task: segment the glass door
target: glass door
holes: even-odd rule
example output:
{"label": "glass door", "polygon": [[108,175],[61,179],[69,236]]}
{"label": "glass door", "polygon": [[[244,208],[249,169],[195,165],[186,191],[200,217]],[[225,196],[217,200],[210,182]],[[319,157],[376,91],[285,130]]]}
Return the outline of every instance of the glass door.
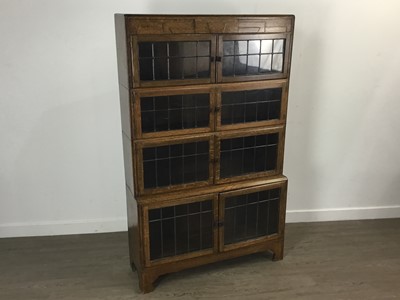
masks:
{"label": "glass door", "polygon": [[217,130],[234,129],[262,126],[266,126],[282,124],[286,121],[287,99],[287,80],[274,80],[265,82],[249,82],[226,85],[221,86],[217,95],[217,106],[216,124]]}
{"label": "glass door", "polygon": [[214,130],[214,112],[213,114],[215,96],[214,89],[207,87],[166,87],[164,88],[142,89],[135,92],[134,110],[135,132],[137,138],[148,138],[184,134],[192,134],[210,132]]}
{"label": "glass door", "polygon": [[133,36],[132,40],[133,54],[132,58],[133,64],[135,87],[140,87],[191,84],[198,84],[211,83],[215,82],[215,65],[214,61],[216,46],[216,36],[204,34],[193,34],[189,35],[163,35]]}
{"label": "glass door", "polygon": [[286,78],[288,73],[288,68],[291,48],[289,34],[259,34],[253,35],[237,34],[229,35],[219,35],[218,46],[218,57],[221,62],[218,66],[217,71],[218,82],[225,82],[244,81],[270,79],[282,78]]}
{"label": "glass door", "polygon": [[157,193],[188,188],[206,186],[213,183],[213,171],[214,169],[213,160],[214,149],[213,136],[209,134],[203,134],[190,137],[175,137],[146,140],[141,140],[134,143],[135,151],[137,151],[137,165],[138,195]]}
{"label": "glass door", "polygon": [[174,261],[211,254],[218,251],[218,232],[215,225],[218,219],[218,196],[210,194],[196,197],[167,201],[161,204],[159,202],[145,206],[143,209],[145,248],[145,261],[147,266]]}
{"label": "glass door", "polygon": [[284,182],[271,184],[228,192],[220,194],[220,203],[219,212],[220,222],[222,225],[219,229],[219,250],[222,252],[262,242],[282,234],[285,221],[286,191],[288,182]]}
{"label": "glass door", "polygon": [[216,169],[215,182],[220,183],[231,182],[245,179],[249,179],[267,176],[272,176],[281,173],[283,164],[284,130],[284,126],[277,126],[277,127],[257,129],[251,130],[219,133],[216,137]]}

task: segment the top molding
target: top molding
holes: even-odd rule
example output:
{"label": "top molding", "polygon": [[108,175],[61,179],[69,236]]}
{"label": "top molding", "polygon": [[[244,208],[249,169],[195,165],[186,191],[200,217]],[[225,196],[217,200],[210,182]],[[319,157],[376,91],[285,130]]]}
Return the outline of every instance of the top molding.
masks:
{"label": "top molding", "polygon": [[148,35],[155,34],[211,34],[248,33],[288,33],[293,31],[294,21],[294,15],[215,15],[129,15],[125,15],[126,27],[127,35],[140,35],[144,34]]}

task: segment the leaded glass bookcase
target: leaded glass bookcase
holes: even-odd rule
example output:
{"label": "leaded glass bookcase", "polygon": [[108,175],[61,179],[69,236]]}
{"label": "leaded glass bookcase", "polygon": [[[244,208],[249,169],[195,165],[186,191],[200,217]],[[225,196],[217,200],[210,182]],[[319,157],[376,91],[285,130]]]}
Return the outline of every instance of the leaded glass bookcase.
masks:
{"label": "leaded glass bookcase", "polygon": [[294,16],[288,15],[187,16],[181,15],[115,15],[116,31],[127,200],[130,255],[131,265],[138,273],[141,291],[146,292],[153,290],[155,280],[161,275],[201,265],[257,252],[270,251],[276,261],[283,258],[287,179],[282,173],[290,65],[294,23]]}

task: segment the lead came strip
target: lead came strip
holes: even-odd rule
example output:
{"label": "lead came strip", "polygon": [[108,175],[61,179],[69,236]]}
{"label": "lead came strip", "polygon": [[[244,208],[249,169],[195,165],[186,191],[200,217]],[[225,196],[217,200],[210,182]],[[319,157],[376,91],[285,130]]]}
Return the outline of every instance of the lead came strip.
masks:
{"label": "lead came strip", "polygon": [[[149,228],[151,237],[160,236],[161,240],[160,246],[155,239],[150,241],[150,259],[154,260],[166,257],[187,253],[211,248],[213,232],[212,227],[212,216],[213,210],[212,200],[197,202],[161,208],[149,209]],[[186,226],[177,226],[177,220],[181,220],[182,218],[186,218]],[[178,238],[178,231],[180,236],[183,232],[187,237],[186,241]],[[207,216],[209,222],[203,223],[203,216]],[[160,227],[154,226],[154,224],[160,224]],[[167,223],[171,228],[165,227]],[[192,207],[190,212],[188,207]],[[197,236],[197,240],[192,238]],[[168,240],[172,244],[168,245]],[[167,212],[171,212],[170,216]],[[198,227],[195,226],[197,222]],[[169,239],[166,241],[165,237]]]}
{"label": "lead came strip", "polygon": [[[147,81],[183,79],[189,79],[210,78],[210,69],[211,45],[210,41],[195,41],[157,42],[139,42],[139,65],[140,81]],[[150,71],[148,68],[148,61],[151,60],[152,67]],[[199,50],[200,46],[203,49],[201,54]]]}
{"label": "lead came strip", "polygon": [[176,144],[163,146],[143,148],[143,159],[144,189],[162,187],[166,186],[207,180],[209,175],[208,173],[209,163],[209,141],[201,141],[199,142]]}
{"label": "lead came strip", "polygon": [[[239,124],[240,123],[254,122],[271,120],[280,119],[282,88],[271,88],[267,89],[257,90],[226,92],[221,92],[221,99],[222,105],[221,110],[221,125]],[[244,117],[238,118],[238,114],[244,114]]]}
{"label": "lead came strip", "polygon": [[[226,178],[257,172],[263,172],[276,169],[279,133],[272,133],[272,134],[268,134],[253,136],[228,139],[223,139],[220,141],[221,145],[221,149],[220,178]],[[256,154],[251,158],[253,152]],[[245,160],[250,162],[246,163]]]}
{"label": "lead came strip", "polygon": [[[162,131],[187,129],[196,128],[205,128],[209,126],[210,96],[209,94],[191,94],[187,95],[178,95],[151,97],[142,97],[140,106],[141,108],[141,125],[143,133],[159,132]],[[191,115],[191,118],[186,117]]]}
{"label": "lead came strip", "polygon": [[[283,73],[283,56],[285,43],[285,39],[272,39],[270,40],[224,40],[223,45],[224,49],[223,54],[223,67],[222,72],[224,77],[230,77],[254,75],[279,73]],[[257,51],[249,50],[249,46],[250,42],[256,49],[258,43],[258,47]],[[281,59],[274,67],[273,62],[275,57]],[[242,45],[246,44],[246,50]]]}
{"label": "lead came strip", "polygon": [[[278,233],[278,225],[279,219],[271,217],[274,216],[279,215],[279,205],[274,205],[275,203],[279,203],[280,195],[280,188],[276,188],[276,189],[247,194],[238,196],[234,196],[225,198],[225,214],[224,231],[225,233],[224,244],[227,245],[255,238]],[[249,230],[249,220],[255,220],[253,232]],[[272,226],[272,229],[268,228]]]}

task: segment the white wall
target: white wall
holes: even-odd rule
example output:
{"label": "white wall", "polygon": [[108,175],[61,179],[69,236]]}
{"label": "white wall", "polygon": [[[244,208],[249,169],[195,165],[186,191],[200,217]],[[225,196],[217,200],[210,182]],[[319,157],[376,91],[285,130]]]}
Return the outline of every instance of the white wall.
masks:
{"label": "white wall", "polygon": [[30,1],[0,0],[0,237],[114,231],[126,229],[126,217],[113,13],[133,13],[256,14],[288,13],[296,15],[296,24],[290,93],[285,163],[285,173],[289,178],[288,221],[302,221],[392,217],[400,217],[400,117],[400,22],[398,1],[299,0],[195,1],[171,0],[131,1],[58,1],[42,0]]}

